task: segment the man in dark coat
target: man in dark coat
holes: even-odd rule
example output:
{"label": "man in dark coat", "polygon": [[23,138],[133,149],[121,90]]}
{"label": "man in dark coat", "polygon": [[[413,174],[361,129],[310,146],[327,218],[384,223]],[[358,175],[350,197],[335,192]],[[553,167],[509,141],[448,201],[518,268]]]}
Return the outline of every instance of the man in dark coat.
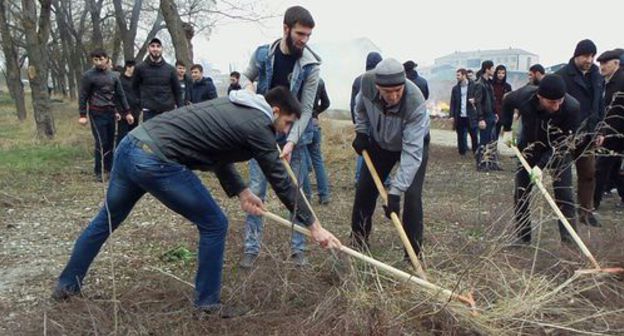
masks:
{"label": "man in dark coat", "polygon": [[604,82],[598,68],[594,63],[594,57],[597,51],[596,45],[590,40],[585,39],[579,42],[569,63],[557,72],[566,82],[567,92],[574,97],[580,103],[580,126],[577,132],[577,141],[574,155],[577,174],[577,198],[579,206],[579,219],[581,223],[593,226],[601,226],[594,212],[595,170],[595,157],[593,151],[593,138],[596,134],[598,124],[604,117],[604,102],[603,98]]}
{"label": "man in dark coat", "polygon": [[96,49],[90,54],[93,67],[85,72],[80,82],[79,107],[79,124],[85,125],[90,121],[95,144],[94,153],[95,160],[94,169],[95,179],[99,182],[103,181],[102,173],[110,173],[112,166],[116,123],[123,117],[115,111],[118,107],[129,124],[134,123],[119,77],[115,76],[112,71],[108,70],[108,58],[106,52],[101,49]]}
{"label": "man in dark coat", "polygon": [[134,120],[133,124],[129,124],[125,118],[122,118],[118,123],[117,137],[116,143],[119,144],[125,135],[137,126],[140,115],[140,104],[132,87],[133,75],[135,67],[135,61],[131,60],[126,61],[120,76],[120,80],[132,115]]}
{"label": "man in dark coat", "polygon": [[[531,238],[530,194],[532,187],[531,180],[541,179],[543,169],[551,170],[555,200],[560,210],[575,229],[575,214],[569,144],[571,143],[578,125],[579,103],[570,95],[565,93],[565,83],[559,75],[549,75],[544,77],[539,86],[528,85],[510,93],[503,100],[503,139],[509,145],[514,143],[511,130],[514,111],[517,109],[522,120],[522,125],[517,145],[525,157],[532,170],[530,175],[519,163],[515,178],[515,219],[517,226],[518,244],[530,244]],[[563,225],[559,222],[559,230],[562,242],[568,244],[572,243],[572,238]]]}
{"label": "man in dark coat", "polygon": [[496,116],[496,122],[494,134],[494,139],[498,139],[502,128],[502,101],[505,94],[512,91],[511,85],[507,82],[507,78],[506,67],[502,64],[495,67],[495,75],[492,84],[494,95],[494,109]]}
{"label": "man in dark coat", "polygon": [[191,73],[192,83],[187,87],[186,100],[186,104],[194,104],[213,99],[217,98],[217,93],[216,88],[211,78],[203,76],[203,67],[199,64],[194,64],[191,68]]}
{"label": "man in dark coat", "polygon": [[618,206],[624,206],[624,176],[619,174],[619,170],[621,163],[621,156],[624,150],[624,68],[620,62],[620,58],[624,53],[617,50],[612,50],[603,53],[598,59],[600,66],[600,70],[606,81],[604,98],[606,107],[606,117],[604,123],[600,128],[599,134],[596,139],[596,144],[603,147],[608,150],[607,155],[597,158],[596,179],[596,187],[594,195],[594,207],[598,209],[604,193],[608,186],[608,180],[612,178],[621,200]]}
{"label": "man in dark coat", "polygon": [[[355,114],[356,98],[360,91],[362,74],[357,77],[353,81],[351,94],[350,101],[350,110],[353,124],[356,124]],[[382,56],[377,52],[369,52],[366,58],[365,69],[369,71],[375,68],[378,63],[382,61]],[[356,165],[355,178],[356,184],[359,179],[360,174],[363,164],[363,158],[360,154],[356,160]]]}
{"label": "man in dark coat", "polygon": [[462,68],[456,71],[457,84],[452,89],[450,105],[450,117],[452,118],[453,128],[457,133],[458,150],[460,155],[465,155],[467,151],[467,142],[466,138],[469,133],[471,140],[471,149],[474,155],[478,146],[478,118],[474,104],[470,104],[470,99],[474,99],[474,90],[475,84],[467,78],[467,70]]}
{"label": "man in dark coat", "polygon": [[418,65],[413,61],[409,60],[403,64],[407,79],[413,82],[422,92],[425,99],[429,99],[429,91],[428,84],[425,78],[421,77],[415,69]]}
{"label": "man in dark coat", "polygon": [[162,46],[161,42],[157,37],[150,41],[148,48],[149,54],[145,61],[137,66],[135,70],[133,82],[133,88],[142,108],[144,122],[157,115],[183,106],[182,91],[176,70],[175,68],[166,62],[162,56]]}

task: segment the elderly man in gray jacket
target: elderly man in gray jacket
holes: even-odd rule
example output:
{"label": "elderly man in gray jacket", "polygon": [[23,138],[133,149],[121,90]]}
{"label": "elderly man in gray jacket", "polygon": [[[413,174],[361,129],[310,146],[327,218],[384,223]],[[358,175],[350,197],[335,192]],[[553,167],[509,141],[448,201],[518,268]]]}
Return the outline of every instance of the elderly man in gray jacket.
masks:
{"label": "elderly man in gray jacket", "polygon": [[[382,61],[372,70],[363,75],[361,82],[361,90],[356,101],[356,138],[353,143],[354,150],[360,155],[364,149],[368,152],[381,179],[385,180],[397,162],[400,162],[397,171],[391,182],[386,210],[387,218],[393,211],[399,216],[401,195],[405,195],[402,218],[405,231],[417,255],[420,253],[423,231],[422,192],[428,154],[429,130],[429,117],[426,109],[424,96],[417,86],[410,81],[406,81],[406,77],[402,64],[395,59],[389,58]],[[352,214],[352,239],[357,248],[367,244],[372,225],[372,219],[378,194],[368,167],[363,167],[358,183]]]}

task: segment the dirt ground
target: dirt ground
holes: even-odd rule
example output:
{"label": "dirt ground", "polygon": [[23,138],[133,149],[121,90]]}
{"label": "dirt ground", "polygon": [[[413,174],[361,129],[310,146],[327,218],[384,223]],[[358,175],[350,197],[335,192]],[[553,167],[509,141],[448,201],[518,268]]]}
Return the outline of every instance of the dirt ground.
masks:
{"label": "dirt ground", "polygon": [[[291,232],[266,221],[263,250],[253,270],[240,269],[237,263],[242,254],[244,217],[236,199],[227,199],[212,173],[199,174],[230,218],[222,295],[224,302],[244,304],[253,308],[251,315],[227,320],[212,317],[197,319],[192,308],[195,260],[169,261],[162,255],[180,245],[194,252],[198,236],[193,225],[148,196],[143,198],[101,251],[85,280],[82,297],[58,304],[49,299],[54,283],[71,251],[74,240],[102,204],[105,187],[93,181],[89,156],[76,159],[63,167],[32,174],[15,170],[0,175],[0,335],[95,335],[106,334],[133,335],[451,335],[624,335],[624,285],[622,276],[574,276],[575,269],[590,267],[580,251],[560,246],[555,217],[538,195],[533,198],[535,237],[532,247],[509,247],[513,234],[513,170],[516,164],[509,158],[503,158],[504,172],[476,173],[472,158],[458,156],[455,149],[432,144],[424,194],[425,218],[425,265],[431,281],[461,293],[472,292],[476,301],[478,317],[461,304],[449,303],[416,287],[400,282],[361,263],[335,257],[312,245],[309,250],[310,266],[298,269],[287,260]],[[332,203],[315,207],[324,226],[336,234],[344,243],[348,242],[354,187],[355,156],[350,148],[351,131],[347,127],[337,128],[326,127],[324,148],[332,191]],[[602,209],[603,228],[579,227],[579,233],[603,266],[624,266],[622,210],[615,207],[615,197],[606,200]],[[402,261],[402,245],[390,222],[383,217],[380,205],[374,221],[370,255],[409,272],[409,265]],[[286,216],[276,197],[271,193],[268,208]],[[83,132],[82,141],[92,141]]]}

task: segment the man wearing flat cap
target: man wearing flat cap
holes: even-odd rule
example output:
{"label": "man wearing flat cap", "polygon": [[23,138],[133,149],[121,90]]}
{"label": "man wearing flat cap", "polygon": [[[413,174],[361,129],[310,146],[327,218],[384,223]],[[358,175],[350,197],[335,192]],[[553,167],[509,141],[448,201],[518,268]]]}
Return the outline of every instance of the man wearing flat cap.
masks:
{"label": "man wearing flat cap", "polygon": [[[531,180],[541,179],[543,169],[549,169],[552,177],[555,200],[559,208],[575,229],[575,206],[572,185],[571,157],[569,145],[572,141],[579,124],[579,104],[577,100],[566,92],[566,85],[564,81],[559,75],[554,74],[545,76],[538,86],[528,85],[510,93],[505,96],[502,109],[503,139],[509,145],[515,142],[532,168],[531,175],[519,164],[515,178],[515,215],[517,239],[518,244],[529,245],[531,240],[530,194],[532,187]],[[517,141],[513,141],[511,134],[511,127],[515,108],[522,120],[522,127]],[[572,243],[572,238],[560,222],[559,229],[562,242],[567,244]]]}
{"label": "man wearing flat cap", "polygon": [[614,49],[603,53],[597,59],[600,64],[600,71],[606,81],[604,99],[606,107],[606,116],[604,122],[601,126],[596,140],[596,144],[605,148],[608,151],[606,156],[601,156],[597,159],[596,178],[596,187],[594,195],[594,207],[598,209],[610,178],[615,182],[620,198],[619,207],[624,207],[624,176],[619,175],[619,168],[621,164],[621,156],[624,151],[624,69],[621,62],[621,58],[624,57],[624,49]]}
{"label": "man wearing flat cap", "polygon": [[577,172],[577,192],[579,221],[584,224],[599,227],[601,225],[594,211],[595,168],[595,156],[593,150],[593,146],[598,124],[604,117],[604,102],[603,98],[604,82],[598,68],[594,63],[594,58],[597,52],[596,46],[589,38],[578,42],[570,62],[557,72],[565,81],[568,94],[572,95],[580,104],[580,124],[577,133],[577,139],[573,155]]}
{"label": "man wearing flat cap", "polygon": [[[428,153],[429,116],[426,109],[424,96],[418,87],[406,78],[403,66],[397,59],[389,58],[383,60],[372,70],[363,75],[361,81],[361,89],[356,99],[355,115],[356,123],[356,137],[352,146],[360,156],[365,149],[369,154],[382,181],[387,178],[395,164],[399,163],[396,173],[391,180],[386,211],[387,218],[393,212],[400,216],[400,197],[404,195],[403,215],[402,220],[407,235],[416,254],[420,254],[423,232],[422,190],[424,180]],[[372,226],[372,219],[378,194],[370,171],[364,166],[359,177],[352,214],[352,239],[357,248],[367,246]]]}

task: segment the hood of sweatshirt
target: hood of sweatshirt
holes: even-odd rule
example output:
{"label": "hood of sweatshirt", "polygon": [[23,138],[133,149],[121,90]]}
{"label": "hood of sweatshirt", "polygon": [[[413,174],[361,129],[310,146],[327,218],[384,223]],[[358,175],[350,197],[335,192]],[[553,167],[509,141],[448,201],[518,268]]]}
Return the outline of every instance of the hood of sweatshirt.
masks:
{"label": "hood of sweatshirt", "polygon": [[228,97],[230,101],[235,104],[244,106],[256,109],[261,111],[272,121],[274,121],[273,116],[273,111],[270,105],[266,102],[265,97],[261,95],[253,93],[245,89],[240,90],[234,90],[230,92]]}

